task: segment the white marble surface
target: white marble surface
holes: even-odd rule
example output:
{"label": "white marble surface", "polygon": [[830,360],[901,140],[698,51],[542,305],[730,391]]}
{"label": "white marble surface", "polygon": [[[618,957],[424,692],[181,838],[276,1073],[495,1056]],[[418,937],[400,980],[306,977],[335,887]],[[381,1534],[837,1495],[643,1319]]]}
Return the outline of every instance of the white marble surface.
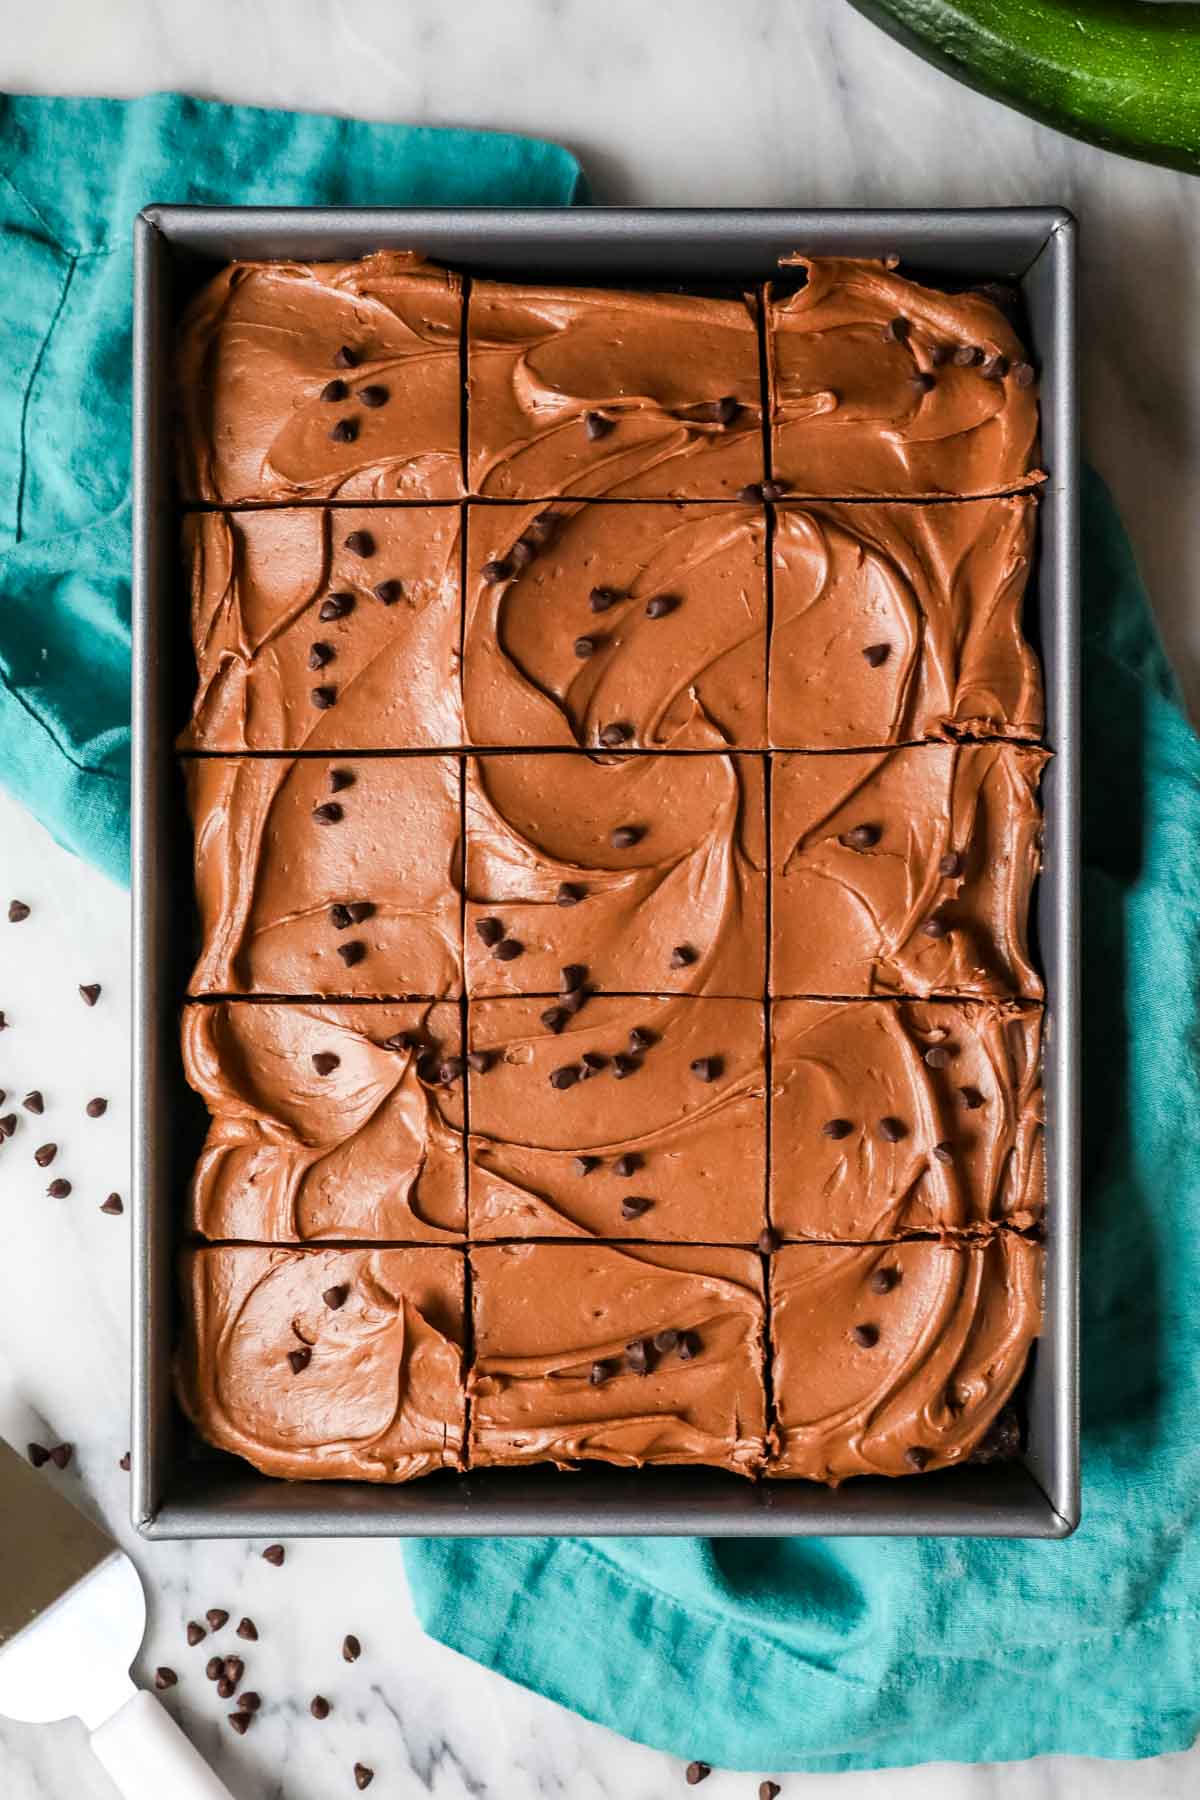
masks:
{"label": "white marble surface", "polygon": [[[52,0],[17,10],[9,0],[9,29],[0,32],[0,87],[122,94],[172,86],[219,98],[421,121],[507,126],[562,138],[582,155],[600,200],[637,203],[763,204],[1067,202],[1084,224],[1083,388],[1086,449],[1116,489],[1153,592],[1165,634],[1194,702],[1200,699],[1197,364],[1190,351],[1200,304],[1200,190],[1192,180],[1082,148],[956,87],[891,44],[837,0],[510,0],[504,7],[484,0],[206,0]],[[76,1462],[54,1480],[103,1514],[132,1547],[152,1597],[144,1668],[169,1662],[183,1678],[168,1700],[242,1800],[316,1800],[351,1792],[356,1757],[378,1770],[372,1796],[561,1796],[563,1800],[648,1800],[683,1791],[682,1768],[527,1695],[421,1638],[407,1606],[396,1548],[386,1543],[295,1545],[282,1571],[262,1563],[253,1544],[140,1545],[128,1538],[125,1476],[128,1220],[101,1216],[98,1202],[128,1179],[126,898],[65,854],[0,795],[0,1002],[13,1024],[0,1038],[0,1089],[43,1088],[48,1108],[0,1151],[0,1389],[0,1427],[15,1436],[74,1441]],[[1132,1765],[1050,1760],[1000,1768],[947,1768],[843,1778],[784,1777],[786,1800],[951,1800],[1176,1800],[1197,1790],[1200,1754]],[[99,1800],[112,1792],[72,1724],[38,1730],[0,1725],[0,1792],[6,1800]],[[213,1605],[257,1619],[260,1643],[219,1640],[247,1657],[246,1683],[264,1694],[264,1711],[246,1739],[235,1739],[201,1670],[212,1647],[186,1648],[181,1625]],[[714,1774],[704,1800],[754,1796],[754,1777]],[[364,1659],[349,1670],[338,1653],[346,1629],[363,1638]],[[52,1138],[62,1146],[53,1170],[37,1171],[31,1149]],[[47,1200],[46,1181],[60,1171],[75,1184],[68,1201]],[[319,1725],[304,1710],[312,1693],[325,1692],[335,1711]],[[3,922],[13,894],[35,907],[20,927]],[[94,979],[105,991],[95,1010],[83,1008],[76,986]],[[82,1107],[97,1092],[111,1100],[105,1119],[88,1121]]]}

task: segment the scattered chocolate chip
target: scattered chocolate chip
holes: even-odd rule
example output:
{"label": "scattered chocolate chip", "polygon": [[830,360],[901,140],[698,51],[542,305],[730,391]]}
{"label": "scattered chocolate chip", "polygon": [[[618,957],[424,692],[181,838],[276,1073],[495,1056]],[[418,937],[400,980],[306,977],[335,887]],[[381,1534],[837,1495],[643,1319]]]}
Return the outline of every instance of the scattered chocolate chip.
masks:
{"label": "scattered chocolate chip", "polygon": [[762,501],[765,497],[764,484],[758,483],[746,484],[737,491],[735,497],[738,501],[754,503]]}
{"label": "scattered chocolate chip", "polygon": [[689,1065],[692,1073],[700,1080],[709,1083],[718,1079],[723,1071],[723,1059],[719,1056],[708,1056],[693,1060]]}
{"label": "scattered chocolate chip", "polygon": [[909,376],[909,384],[919,393],[931,391],[936,385],[934,375],[924,371],[918,371]]}
{"label": "scattered chocolate chip", "polygon": [[234,1696],[237,1684],[226,1675],[222,1673],[218,1678],[216,1684],[216,1691],[219,1698],[228,1699]]}
{"label": "scattered chocolate chip", "polygon": [[344,344],[335,353],[333,359],[333,366],[344,369],[350,369],[358,366],[360,359],[360,354],[356,349]]}
{"label": "scattered chocolate chip", "polygon": [[851,1334],[854,1341],[859,1347],[872,1348],[878,1343],[879,1335],[878,1328],[871,1323],[856,1324],[852,1329]]}
{"label": "scattered chocolate chip", "polygon": [[689,1330],[680,1332],[679,1336],[678,1353],[681,1359],[685,1361],[695,1360],[700,1354],[702,1346],[698,1333]]}
{"label": "scattered chocolate chip", "polygon": [[952,1059],[951,1051],[940,1045],[933,1045],[924,1052],[924,1060],[927,1066],[937,1069],[946,1068]]}
{"label": "scattered chocolate chip", "polygon": [[619,1366],[615,1361],[602,1359],[592,1363],[589,1373],[589,1383],[594,1386],[600,1386],[619,1372]]}
{"label": "scattered chocolate chip", "polygon": [[564,1091],[575,1085],[580,1078],[580,1068],[578,1064],[570,1064],[560,1066],[551,1071],[548,1079],[551,1086],[557,1090]]}
{"label": "scattered chocolate chip", "polygon": [[930,360],[934,367],[941,367],[951,360],[953,353],[953,346],[946,343],[940,342],[932,345],[929,352]]}
{"label": "scattered chocolate chip", "polygon": [[587,437],[593,441],[601,439],[610,434],[616,427],[616,422],[595,411],[590,411],[584,414],[584,424]]}
{"label": "scattered chocolate chip", "polygon": [[639,842],[644,835],[644,828],[636,825],[624,825],[614,829],[610,835],[610,842],[614,848],[619,849],[631,848]]}
{"label": "scattered chocolate chip", "polygon": [[195,1647],[204,1640],[207,1635],[206,1628],[194,1620],[187,1623],[185,1633],[187,1643],[191,1647]]}
{"label": "scattered chocolate chip", "polygon": [[882,329],[881,335],[884,341],[895,342],[904,342],[908,340],[911,330],[911,323],[906,317],[898,316],[889,320]]}
{"label": "scattered chocolate chip", "polygon": [[941,939],[949,935],[950,927],[944,919],[934,915],[924,920],[920,928],[923,934],[934,939]]}
{"label": "scattered chocolate chip", "polygon": [[245,1735],[253,1721],[253,1713],[245,1710],[238,1710],[229,1715],[229,1722],[232,1728],[240,1735]]}
{"label": "scattered chocolate chip", "polygon": [[642,1216],[653,1207],[654,1202],[649,1198],[642,1196],[625,1196],[621,1202],[621,1210],[622,1218],[627,1221],[632,1221]]}
{"label": "scattered chocolate chip", "polygon": [[318,805],[313,810],[312,816],[315,821],[324,825],[340,822],[344,815],[342,806],[336,802],[327,802]]}
{"label": "scattered chocolate chip", "polygon": [[1000,352],[986,358],[980,369],[981,376],[986,379],[998,381],[1002,381],[1009,371],[1009,359]]}
{"label": "scattered chocolate chip", "polygon": [[28,1460],[35,1469],[40,1468],[49,1460],[50,1453],[48,1449],[37,1443],[30,1442],[26,1447]]}
{"label": "scattered chocolate chip", "polygon": [[489,916],[475,920],[475,932],[486,948],[494,948],[505,936],[503,924],[498,918]]}
{"label": "scattered chocolate chip", "polygon": [[42,1093],[38,1090],[31,1090],[24,1098],[22,1102],[23,1108],[32,1114],[41,1115],[44,1111],[44,1099]]}
{"label": "scattered chocolate chip", "polygon": [[322,1077],[328,1075],[340,1066],[340,1058],[337,1054],[330,1051],[322,1051],[313,1054],[311,1059],[315,1072]]}
{"label": "scattered chocolate chip", "polygon": [[95,1007],[102,991],[101,985],[97,983],[81,984],[78,990],[85,1004],[89,1007]]}
{"label": "scattered chocolate chip", "polygon": [[781,500],[786,492],[785,486],[780,482],[768,480],[761,484],[761,496],[764,501],[773,502]]}
{"label": "scattered chocolate chip", "polygon": [[959,1092],[965,1106],[968,1110],[975,1110],[982,1107],[985,1103],[985,1097],[978,1088],[969,1085],[960,1087]]}
{"label": "scattered chocolate chip", "polygon": [[696,1785],[708,1778],[712,1771],[711,1766],[701,1761],[692,1761],[686,1768],[686,1779],[689,1785]]}
{"label": "scattered chocolate chip", "polygon": [[297,1375],[303,1372],[310,1364],[312,1357],[312,1349],[308,1346],[304,1346],[288,1353],[287,1359],[293,1373]]}
{"label": "scattered chocolate chip", "polygon": [[461,1078],[464,1070],[464,1063],[463,1058],[456,1056],[449,1056],[438,1062],[436,1068],[436,1079],[442,1086],[449,1086]]}
{"label": "scattered chocolate chip", "polygon": [[206,1610],[205,1617],[210,1630],[215,1631],[221,1630],[228,1621],[230,1615],[226,1609],[214,1608]]}
{"label": "scattered chocolate chip", "polygon": [[321,669],[334,659],[336,653],[333,646],[323,641],[316,641],[311,644],[308,659],[308,668],[315,672]]}
{"label": "scattered chocolate chip", "polygon": [[8,910],[8,918],[10,923],[17,923],[22,922],[30,916],[31,909],[28,904],[15,898],[10,902]]}
{"label": "scattered chocolate chip", "polygon": [[878,1134],[885,1142],[896,1143],[902,1140],[907,1134],[907,1128],[901,1120],[894,1116],[886,1115],[878,1121]]}
{"label": "scattered chocolate chip", "polygon": [[103,1213],[110,1216],[119,1216],[123,1214],[123,1203],[120,1195],[114,1192],[108,1195],[101,1204],[99,1210]]}
{"label": "scattered chocolate chip", "polygon": [[559,990],[561,994],[569,994],[577,991],[586,983],[588,971],[587,966],[580,964],[564,965],[560,971],[560,979]]}
{"label": "scattered chocolate chip", "polygon": [[905,1461],[915,1472],[922,1472],[927,1468],[930,1458],[930,1453],[924,1448],[920,1446],[911,1446],[905,1450]]}
{"label": "scattered chocolate chip", "polygon": [[390,606],[396,604],[403,596],[404,591],[402,582],[393,578],[382,581],[375,586],[372,591],[374,595],[383,605]]}
{"label": "scattered chocolate chip", "polygon": [[353,554],[363,559],[368,559],[374,555],[376,550],[376,543],[371,533],[364,529],[359,529],[350,533],[345,540],[345,548]]}
{"label": "scattered chocolate chip", "polygon": [[261,1708],[261,1696],[253,1690],[245,1692],[237,1698],[240,1710],[251,1713],[255,1713]]}
{"label": "scattered chocolate chip", "polygon": [[1018,362],[1012,367],[1011,374],[1014,385],[1023,390],[1033,385],[1036,380],[1036,373],[1034,367],[1027,362]]}
{"label": "scattered chocolate chip", "polygon": [[560,1004],[569,1016],[573,1016],[579,1012],[591,996],[594,990],[587,986],[583,986],[571,992],[560,997]]}
{"label": "scattered chocolate chip", "polygon": [[757,1241],[757,1246],[760,1252],[765,1255],[772,1255],[780,1249],[783,1241],[779,1234],[771,1227],[766,1227],[760,1234]]}
{"label": "scattered chocolate chip", "polygon": [[53,1143],[47,1143],[38,1147],[34,1152],[34,1160],[38,1167],[44,1168],[50,1165],[57,1155],[57,1145]]}
{"label": "scattered chocolate chip", "polygon": [[888,1294],[900,1283],[901,1275],[899,1269],[889,1266],[881,1266],[873,1271],[868,1284],[871,1291],[878,1295]]}
{"label": "scattered chocolate chip", "polygon": [[310,696],[311,704],[318,710],[331,710],[337,703],[338,691],[336,685],[330,684],[323,684],[315,687],[311,690]]}
{"label": "scattered chocolate chip", "polygon": [[539,513],[525,529],[524,535],[536,544],[544,543],[551,537],[561,521],[560,516],[549,508]]}
{"label": "scattered chocolate chip", "polygon": [[619,1156],[612,1165],[613,1173],[623,1179],[627,1178],[643,1166],[643,1159],[641,1155],[635,1152],[626,1152]]}
{"label": "scattered chocolate chip", "polygon": [[355,1663],[362,1654],[361,1644],[357,1637],[352,1634],[347,1634],[343,1640],[342,1653],[343,1660],[348,1663]]}
{"label": "scattered chocolate chip", "polygon": [[355,609],[356,597],[352,592],[339,591],[326,597],[319,609],[319,618],[328,623],[346,617]]}
{"label": "scattered chocolate chip", "polygon": [[882,666],[887,660],[890,654],[891,646],[885,643],[878,643],[863,648],[862,655],[870,667],[875,668]]}
{"label": "scattered chocolate chip", "polygon": [[953,365],[964,368],[971,367],[983,361],[984,352],[976,346],[962,345],[955,350],[952,357]]}
{"label": "scattered chocolate chip", "polygon": [[327,383],[320,392],[320,399],[326,403],[337,403],[343,401],[348,395],[348,386],[343,380],[336,378]]}
{"label": "scattered chocolate chip", "polygon": [[573,651],[576,657],[581,660],[586,660],[592,657],[600,646],[603,640],[596,636],[580,636],[574,640]]}
{"label": "scattered chocolate chip", "polygon": [[257,1641],[259,1635],[253,1620],[248,1617],[243,1617],[236,1628],[236,1634],[241,1638],[248,1641]]}
{"label": "scattered chocolate chip", "polygon": [[541,1023],[552,1033],[557,1034],[563,1030],[570,1016],[564,1007],[557,1006],[546,1009],[539,1015]]}
{"label": "scattered chocolate chip", "polygon": [[641,1066],[637,1059],[623,1053],[618,1053],[613,1056],[612,1063],[614,1078],[620,1080],[636,1072]]}
{"label": "scattered chocolate chip", "polygon": [[334,903],[330,909],[330,921],[334,928],[339,931],[347,929],[351,925],[352,921],[348,906],[342,903]]}
{"label": "scattered chocolate chip", "polygon": [[949,853],[940,859],[938,866],[939,874],[947,879],[956,877],[961,874],[963,867],[963,857],[958,853]]}
{"label": "scattered chocolate chip", "polygon": [[647,1027],[643,1026],[635,1026],[629,1032],[629,1047],[631,1053],[637,1055],[652,1047],[657,1041],[657,1034]]}
{"label": "scattered chocolate chip", "polygon": [[579,1155],[573,1159],[573,1170],[579,1177],[585,1177],[601,1164],[601,1159],[593,1155]]}
{"label": "scattered chocolate chip", "polygon": [[129,1472],[131,1468],[131,1453],[126,1451],[119,1460],[119,1468],[124,1472]]}
{"label": "scattered chocolate chip", "polygon": [[348,769],[335,768],[330,770],[329,775],[330,790],[334,793],[343,791],[354,784],[355,778],[354,772]]}
{"label": "scattered chocolate chip", "polygon": [[654,1363],[653,1349],[649,1340],[637,1339],[626,1345],[625,1358],[626,1367],[633,1373],[644,1376],[649,1373]]}
{"label": "scattered chocolate chip", "polygon": [[61,1443],[50,1449],[49,1456],[52,1463],[60,1470],[65,1470],[71,1462],[74,1447],[69,1443]]}
{"label": "scattered chocolate chip", "polygon": [[262,1558],[273,1566],[281,1566],[285,1560],[285,1547],[280,1544],[272,1544],[262,1551]]}
{"label": "scattered chocolate chip", "polygon": [[672,1328],[665,1328],[654,1335],[652,1342],[655,1349],[661,1353],[665,1354],[669,1353],[677,1347],[679,1339],[679,1332]]}
{"label": "scattered chocolate chip", "polygon": [[674,946],[670,955],[670,966],[674,968],[682,968],[692,965],[697,959],[697,952],[692,946],[685,944]]}
{"label": "scattered chocolate chip", "polygon": [[356,396],[361,403],[370,409],[378,409],[386,404],[390,396],[388,388],[381,384],[369,384],[356,391]]}
{"label": "scattered chocolate chip", "polygon": [[616,748],[629,741],[634,735],[632,726],[624,722],[614,722],[602,727],[598,734],[599,741],[605,748]]}
{"label": "scattered chocolate chip", "polygon": [[576,905],[586,897],[586,889],[577,883],[562,882],[559,886],[556,897],[556,904],[562,907],[568,907]]}
{"label": "scattered chocolate chip", "polygon": [[327,1719],[331,1711],[331,1704],[323,1695],[314,1695],[309,1704],[309,1710],[314,1719],[321,1720]]}
{"label": "scattered chocolate chip", "polygon": [[597,1052],[589,1051],[583,1053],[581,1057],[583,1072],[581,1079],[585,1079],[598,1074],[608,1067],[609,1059],[607,1055]]}
{"label": "scattered chocolate chip", "polygon": [[68,1197],[72,1191],[72,1185],[70,1181],[60,1177],[52,1181],[47,1188],[47,1195],[52,1198],[59,1199]]}
{"label": "scattered chocolate chip", "polygon": [[9,1113],[0,1118],[0,1141],[13,1135],[18,1125],[18,1116],[14,1113]]}
{"label": "scattered chocolate chip", "polygon": [[508,580],[513,572],[512,563],[506,559],[493,559],[484,564],[481,573],[486,584],[493,585]]}
{"label": "scattered chocolate chip", "polygon": [[882,833],[881,827],[873,824],[864,824],[855,827],[840,836],[839,841],[843,846],[856,850],[864,850],[875,846],[880,840]]}
{"label": "scattered chocolate chip", "polygon": [[357,1788],[362,1792],[370,1785],[374,1778],[374,1771],[369,1767],[356,1761],[353,1771]]}
{"label": "scattered chocolate chip", "polygon": [[949,1140],[943,1140],[934,1145],[932,1153],[935,1159],[940,1163],[946,1165],[952,1164],[954,1160],[953,1143]]}
{"label": "scattered chocolate chip", "polygon": [[655,596],[648,601],[645,608],[646,616],[652,619],[657,619],[667,616],[679,607],[681,603],[679,596],[667,594]]}
{"label": "scattered chocolate chip", "polygon": [[329,433],[330,438],[335,442],[344,443],[352,443],[358,438],[359,428],[357,421],[351,417],[343,417],[334,424]]}
{"label": "scattered chocolate chip", "polygon": [[496,945],[494,953],[496,958],[502,962],[511,962],[523,954],[524,946],[520,941],[510,937],[505,937]]}
{"label": "scattered chocolate chip", "polygon": [[177,1673],[168,1666],[158,1666],[154,1674],[154,1684],[157,1691],[163,1691],[173,1687],[177,1684],[178,1678]]}
{"label": "scattered chocolate chip", "polygon": [[517,539],[510,549],[508,559],[515,569],[526,568],[533,561],[536,553],[534,546],[531,542],[522,537]]}
{"label": "scattered chocolate chip", "polygon": [[349,1293],[349,1284],[337,1284],[323,1291],[322,1298],[326,1306],[332,1310],[339,1310],[345,1302]]}
{"label": "scattered chocolate chip", "polygon": [[779,1784],[771,1780],[764,1780],[759,1784],[758,1793],[758,1800],[776,1800],[782,1790]]}
{"label": "scattered chocolate chip", "polygon": [[591,589],[589,596],[589,604],[593,613],[602,613],[627,598],[626,593],[608,586],[596,586]]}
{"label": "scattered chocolate chip", "polygon": [[335,946],[336,953],[347,968],[353,967],[363,960],[367,953],[367,945],[361,940],[351,940]]}

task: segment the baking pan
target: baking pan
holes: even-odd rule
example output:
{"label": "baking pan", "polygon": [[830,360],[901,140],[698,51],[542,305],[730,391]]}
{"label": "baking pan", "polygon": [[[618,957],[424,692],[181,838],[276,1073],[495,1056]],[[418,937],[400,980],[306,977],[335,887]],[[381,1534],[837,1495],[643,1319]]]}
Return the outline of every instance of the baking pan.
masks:
{"label": "baking pan", "polygon": [[[1079,1521],[1077,1317],[1079,1198],[1078,848],[1079,844],[1078,481],[1074,338],[1075,223],[1059,208],[913,211],[779,210],[232,209],[151,206],[135,221],[133,721],[134,1165],[132,1508],[135,1526],[149,1538],[332,1535],[943,1535],[1060,1538]],[[897,1480],[858,1478],[835,1491],[805,1482],[749,1483],[716,1470],[587,1466],[570,1475],[549,1467],[437,1475],[406,1486],[282,1482],[198,1446],[173,1404],[170,1369],[176,1326],[174,1268],[185,1187],[203,1126],[202,1108],[183,1082],[177,1021],[192,949],[191,851],[172,743],[190,702],[193,667],[178,559],[178,518],[171,477],[169,358],[173,323],[191,291],[230,258],[352,259],[377,248],[414,246],[469,273],[513,279],[701,287],[768,280],[785,254],[900,255],[907,271],[948,280],[1009,279],[1023,289],[1034,355],[1041,368],[1043,457],[1050,474],[1040,512],[1040,551],[1027,622],[1046,669],[1048,746],[1056,753],[1044,779],[1045,871],[1036,889],[1035,934],[1046,984],[1047,1280],[1045,1322],[1027,1382],[1028,1446],[1022,1460]]]}

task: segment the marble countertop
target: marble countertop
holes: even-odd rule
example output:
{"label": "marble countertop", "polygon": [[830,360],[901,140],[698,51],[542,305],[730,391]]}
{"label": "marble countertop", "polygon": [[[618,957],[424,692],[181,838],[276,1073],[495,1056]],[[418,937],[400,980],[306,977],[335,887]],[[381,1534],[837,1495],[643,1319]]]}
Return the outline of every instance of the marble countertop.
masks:
{"label": "marble countertop", "polygon": [[[511,0],[503,7],[465,0],[451,10],[427,0],[217,0],[105,0],[102,31],[87,0],[46,0],[0,41],[0,86],[8,90],[124,94],[171,87],[224,99],[417,121],[502,126],[561,138],[582,157],[600,201],[642,204],[1069,204],[1083,223],[1082,387],[1086,451],[1116,491],[1154,597],[1163,632],[1194,705],[1200,701],[1200,554],[1197,426],[1200,368],[1189,349],[1200,307],[1200,190],[1189,178],[1110,157],[1053,134],[952,84],[874,31],[841,0],[654,0]],[[46,1094],[42,1119],[21,1113],[20,1143],[58,1142],[54,1169],[42,1171],[12,1143],[0,1172],[0,1431],[18,1441],[72,1441],[72,1465],[47,1476],[104,1517],[131,1550],[146,1580],[152,1614],[141,1673],[167,1663],[182,1677],[166,1700],[241,1800],[317,1800],[352,1791],[355,1759],[376,1768],[372,1795],[647,1800],[685,1791],[682,1766],[577,1719],[423,1639],[409,1609],[398,1552],[387,1542],[294,1544],[282,1570],[262,1563],[256,1543],[140,1544],[128,1530],[126,1484],[128,1218],[102,1215],[99,1202],[128,1183],[128,899],[60,849],[3,794],[0,798],[0,1000],[14,1028],[0,1036],[0,1083],[13,1107],[30,1087]],[[784,1800],[949,1800],[1184,1799],[1200,1782],[1198,1753],[1130,1765],[1065,1760],[842,1777],[782,1776]],[[114,1791],[90,1758],[78,1724],[36,1729],[0,1724],[0,1791],[7,1800],[102,1800]],[[186,1647],[182,1625],[216,1606],[232,1614],[218,1647],[246,1656],[246,1683],[264,1695],[264,1709],[247,1737],[235,1738],[202,1668],[213,1646]],[[715,1773],[704,1800],[753,1800],[757,1777]],[[362,1638],[364,1657],[350,1669],[339,1656],[347,1630]],[[258,1643],[239,1642],[231,1624],[246,1613],[258,1623]],[[60,1172],[74,1184],[68,1200],[49,1200],[46,1180]],[[34,908],[19,927],[3,922],[12,896]],[[321,1692],[333,1703],[328,1720],[312,1720],[306,1701]],[[100,1004],[87,1010],[77,989],[101,982]],[[84,1115],[91,1095],[109,1099],[103,1119]]]}

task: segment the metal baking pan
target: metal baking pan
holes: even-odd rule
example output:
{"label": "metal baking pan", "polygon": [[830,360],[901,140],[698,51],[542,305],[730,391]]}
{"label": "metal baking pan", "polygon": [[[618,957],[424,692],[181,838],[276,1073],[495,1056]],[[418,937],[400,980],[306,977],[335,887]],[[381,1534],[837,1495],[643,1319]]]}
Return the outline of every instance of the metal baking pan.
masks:
{"label": "metal baking pan", "polygon": [[[1075,331],[1075,222],[1056,208],[918,211],[233,209],[149,207],[137,220],[134,358],[133,1005],[134,1179],[132,1511],[137,1529],[152,1538],[318,1535],[943,1535],[1060,1538],[1079,1523],[1077,1284],[1079,1211],[1079,628]],[[190,702],[193,668],[178,562],[178,518],[171,479],[169,360],[172,325],[189,293],[231,258],[351,259],[376,248],[411,246],[465,271],[493,277],[648,286],[739,284],[772,278],[783,254],[900,255],[906,270],[957,280],[1004,279],[1020,283],[1041,378],[1043,457],[1050,474],[1041,509],[1039,563],[1028,609],[1029,631],[1044,660],[1052,761],[1045,778],[1045,871],[1037,888],[1035,930],[1047,991],[1046,1065],[1048,1216],[1046,1318],[1027,1382],[1028,1448],[1020,1462],[954,1469],[907,1480],[856,1479],[835,1492],[804,1482],[749,1483],[716,1470],[584,1468],[568,1476],[549,1467],[434,1476],[406,1486],[282,1482],[198,1448],[173,1404],[170,1369],[176,1327],[174,1266],[185,1185],[204,1122],[182,1076],[177,1027],[191,949],[191,855],[172,741]]]}

